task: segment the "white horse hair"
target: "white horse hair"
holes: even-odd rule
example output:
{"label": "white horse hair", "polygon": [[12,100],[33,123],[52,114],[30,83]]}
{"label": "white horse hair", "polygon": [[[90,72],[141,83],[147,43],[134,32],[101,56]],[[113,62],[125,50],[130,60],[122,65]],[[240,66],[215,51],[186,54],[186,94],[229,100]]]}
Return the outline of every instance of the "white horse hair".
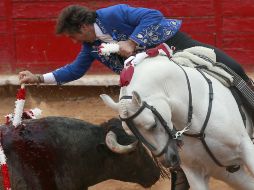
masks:
{"label": "white horse hair", "polygon": [[[223,167],[219,167],[208,154],[204,148],[200,140],[192,137],[183,136],[184,145],[180,150],[181,166],[185,173],[189,182],[191,189],[196,190],[209,190],[208,183],[210,176],[228,183],[233,188],[240,190],[254,190],[254,146],[249,136],[252,132],[252,122],[249,114],[245,112],[247,117],[246,128],[245,127],[236,102],[229,89],[224,86],[216,79],[205,74],[212,82],[214,92],[214,96],[211,114],[206,131],[206,141],[210,149],[216,158],[225,166],[236,165],[241,165],[240,169],[234,173],[230,173]],[[178,130],[182,130],[186,125],[188,111],[189,99],[186,78],[182,69],[165,56],[159,56],[152,58],[148,58],[136,66],[131,82],[127,87],[121,88],[120,97],[124,95],[133,96],[130,100],[126,99],[120,100],[117,104],[107,95],[101,95],[104,102],[113,109],[118,111],[120,116],[124,118],[131,116],[139,109],[143,101],[157,109],[172,130],[173,126]],[[192,92],[193,110],[193,115],[192,124],[188,133],[199,133],[206,116],[208,108],[209,94],[208,85],[205,79],[195,68],[183,67],[189,78]],[[157,120],[153,113],[148,109],[144,109],[133,121],[135,125],[143,136],[158,149],[162,149],[168,138],[162,126]],[[164,164],[167,157],[165,153],[160,159]]]}

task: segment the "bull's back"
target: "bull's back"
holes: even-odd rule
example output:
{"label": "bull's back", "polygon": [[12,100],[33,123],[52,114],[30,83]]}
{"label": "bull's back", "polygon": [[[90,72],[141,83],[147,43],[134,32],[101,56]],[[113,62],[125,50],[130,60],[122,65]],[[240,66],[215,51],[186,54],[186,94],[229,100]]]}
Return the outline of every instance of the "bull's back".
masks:
{"label": "bull's back", "polygon": [[[49,117],[40,119],[23,121],[24,123],[16,128],[6,126],[2,127],[2,145],[7,158],[7,163],[9,167],[11,177],[12,189],[17,189],[21,190],[26,189],[34,189],[38,190],[43,189],[60,189],[64,187],[67,189],[81,189],[85,188],[84,178],[85,174],[83,168],[96,161],[92,154],[96,149],[95,145],[97,144],[102,140],[103,130],[97,126],[80,120],[61,117]],[[91,156],[87,155],[88,151]]]}

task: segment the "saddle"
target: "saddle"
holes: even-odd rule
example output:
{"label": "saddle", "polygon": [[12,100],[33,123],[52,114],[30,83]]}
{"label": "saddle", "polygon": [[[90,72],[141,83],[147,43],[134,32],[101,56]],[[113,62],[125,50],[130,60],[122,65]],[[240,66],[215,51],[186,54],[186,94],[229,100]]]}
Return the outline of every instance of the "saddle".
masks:
{"label": "saddle", "polygon": [[171,60],[180,65],[195,68],[199,68],[201,69],[218,80],[224,85],[227,87],[229,87],[233,85],[233,76],[229,73],[220,67],[216,66],[219,64],[216,61],[216,55],[213,49],[208,48],[204,47],[197,46],[195,47],[189,48],[182,51],[179,51],[175,52],[171,58]]}
{"label": "saddle", "polygon": [[191,67],[196,67],[200,68],[205,72],[219,80],[221,83],[232,90],[237,89],[231,94],[233,94],[237,102],[239,102],[239,98],[236,98],[236,96],[239,96],[245,106],[249,109],[254,110],[254,92],[244,80],[236,73],[231,69],[224,64],[216,62],[216,55],[213,49],[208,48],[204,47],[197,46],[195,47],[189,48],[179,52],[174,53],[171,59],[175,62],[181,65]]}

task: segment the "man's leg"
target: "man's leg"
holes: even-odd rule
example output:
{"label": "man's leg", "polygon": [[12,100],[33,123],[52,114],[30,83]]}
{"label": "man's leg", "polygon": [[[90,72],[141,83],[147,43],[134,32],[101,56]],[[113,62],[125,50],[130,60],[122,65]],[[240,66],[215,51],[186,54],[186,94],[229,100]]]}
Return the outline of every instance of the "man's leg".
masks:
{"label": "man's leg", "polygon": [[174,46],[176,49],[176,51],[185,49],[197,46],[200,46],[209,48],[214,49],[214,50],[216,54],[216,61],[226,65],[240,76],[242,77],[242,79],[252,86],[253,86],[250,79],[247,75],[242,67],[239,63],[224,52],[221,50],[220,49],[208,44],[202,43],[191,38],[191,37],[184,33],[179,31],[173,37],[169,39],[165,42],[169,47]]}
{"label": "man's leg", "polygon": [[215,49],[214,50],[216,54],[216,58],[217,62],[219,62],[223,64],[224,64],[231,69],[241,77],[244,81],[248,83],[252,81],[251,80],[247,75],[241,65],[235,60],[226,54],[226,53],[219,49],[214,47],[211,47]]}

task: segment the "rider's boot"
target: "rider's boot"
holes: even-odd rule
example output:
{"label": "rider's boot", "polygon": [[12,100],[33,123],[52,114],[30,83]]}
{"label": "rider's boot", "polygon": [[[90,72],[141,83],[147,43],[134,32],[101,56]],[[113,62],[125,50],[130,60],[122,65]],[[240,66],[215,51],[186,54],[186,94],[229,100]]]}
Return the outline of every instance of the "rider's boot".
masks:
{"label": "rider's boot", "polygon": [[179,169],[178,169],[171,171],[171,190],[189,190],[189,186],[190,188],[188,181],[184,172],[180,167]]}

